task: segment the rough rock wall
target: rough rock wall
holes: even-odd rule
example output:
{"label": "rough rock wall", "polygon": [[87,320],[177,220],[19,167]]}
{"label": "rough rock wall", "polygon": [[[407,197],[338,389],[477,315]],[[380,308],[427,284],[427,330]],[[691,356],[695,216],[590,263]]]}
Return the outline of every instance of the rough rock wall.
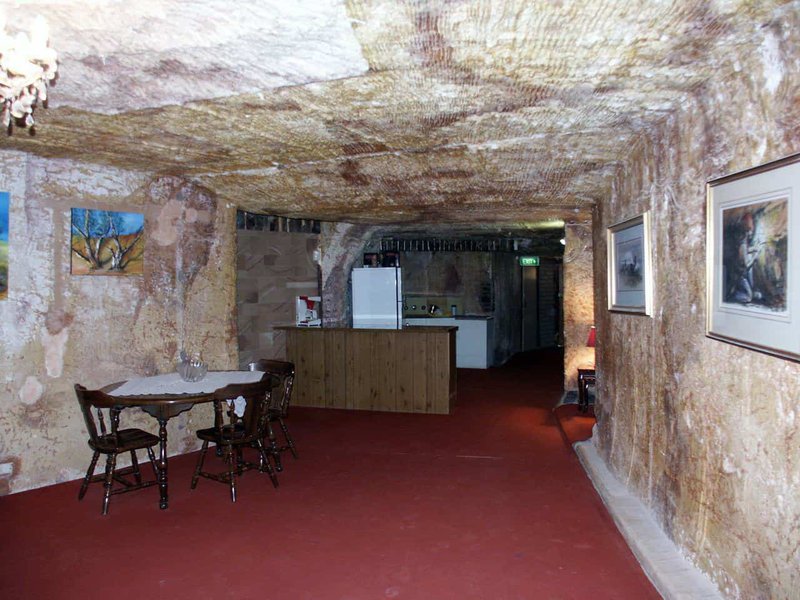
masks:
{"label": "rough rock wall", "polygon": [[[151,175],[60,160],[48,160],[6,151],[0,153],[0,189],[10,191],[10,282],[8,300],[0,303],[0,353],[3,357],[0,423],[0,463],[12,463],[14,472],[0,481],[0,493],[17,491],[81,477],[90,459],[87,437],[72,387],[77,381],[89,387],[98,387],[133,376],[169,371],[179,345],[201,350],[212,368],[236,368],[234,252],[235,208],[218,206],[214,195],[174,177],[153,180]],[[147,232],[143,276],[71,276],[70,271],[70,211],[74,207],[122,210],[144,213]],[[170,453],[182,453],[197,446],[191,421],[205,422],[203,406],[170,421]],[[123,413],[123,422],[155,431],[155,421],[138,410]]]}
{"label": "rough rock wall", "polygon": [[594,323],[593,268],[592,230],[590,223],[572,223],[565,226],[565,249],[563,261],[563,306],[564,328],[564,386],[566,390],[577,389],[577,369],[582,366],[590,366],[594,361],[594,350],[586,347],[590,327]]}
{"label": "rough rock wall", "polygon": [[[800,495],[800,420],[796,417],[800,402],[800,364],[705,338],[705,181],[800,151],[800,68],[800,17],[795,9],[770,22],[753,26],[763,38],[761,52],[719,58],[736,65],[737,77],[710,83],[636,147],[617,179],[610,199],[597,218],[594,231],[598,326],[599,424],[595,442],[614,473],[647,503],[665,530],[691,560],[713,578],[727,598],[796,598],[800,583]],[[606,311],[605,227],[648,209],[652,210],[655,307],[653,319],[612,313]]]}
{"label": "rough rock wall", "polygon": [[364,250],[374,237],[379,235],[384,230],[378,227],[345,223],[322,223],[320,239],[321,262],[320,260],[322,305],[323,313],[323,326],[351,326],[350,275],[354,266],[361,266]]}
{"label": "rough rock wall", "polygon": [[405,296],[429,297],[430,301],[440,305],[445,314],[449,314],[449,302],[455,302],[461,314],[474,315],[493,315],[494,288],[502,283],[493,279],[493,254],[488,252],[443,252],[422,251],[418,252],[401,252],[400,263],[403,268],[403,292]]}

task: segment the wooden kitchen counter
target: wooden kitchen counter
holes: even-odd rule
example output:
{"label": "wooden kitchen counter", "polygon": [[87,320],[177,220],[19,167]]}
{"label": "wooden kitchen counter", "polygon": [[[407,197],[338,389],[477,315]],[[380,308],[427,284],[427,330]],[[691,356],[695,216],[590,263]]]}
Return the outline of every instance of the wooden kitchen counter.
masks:
{"label": "wooden kitchen counter", "polygon": [[456,392],[455,327],[415,327],[396,330],[340,328],[317,328],[284,326],[275,328],[286,331],[287,359],[295,364],[296,373],[292,403],[299,406],[423,413],[448,414],[453,406]]}

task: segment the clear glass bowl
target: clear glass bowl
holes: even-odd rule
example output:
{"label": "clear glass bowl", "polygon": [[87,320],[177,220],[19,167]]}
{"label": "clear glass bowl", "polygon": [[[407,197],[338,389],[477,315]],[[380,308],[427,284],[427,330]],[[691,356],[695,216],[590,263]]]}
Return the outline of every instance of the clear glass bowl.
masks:
{"label": "clear glass bowl", "polygon": [[176,370],[183,381],[191,382],[196,382],[202,380],[206,375],[208,368],[207,364],[196,358],[179,361],[176,366]]}

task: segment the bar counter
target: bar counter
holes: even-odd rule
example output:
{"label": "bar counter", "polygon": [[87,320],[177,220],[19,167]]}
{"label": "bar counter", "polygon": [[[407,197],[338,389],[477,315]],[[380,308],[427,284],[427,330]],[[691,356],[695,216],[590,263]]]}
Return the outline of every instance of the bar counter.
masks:
{"label": "bar counter", "polygon": [[455,401],[456,385],[455,334],[458,327],[412,327],[398,330],[283,326],[275,328],[286,332],[287,359],[295,364],[296,374],[292,403],[297,406],[440,414],[449,414]]}

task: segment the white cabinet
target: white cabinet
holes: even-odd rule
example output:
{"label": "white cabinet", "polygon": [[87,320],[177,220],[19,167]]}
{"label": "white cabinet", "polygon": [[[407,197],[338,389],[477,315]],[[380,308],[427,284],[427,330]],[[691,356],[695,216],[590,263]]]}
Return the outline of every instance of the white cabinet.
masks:
{"label": "white cabinet", "polygon": [[404,318],[404,326],[454,326],[458,327],[456,334],[456,367],[461,368],[472,368],[485,369],[491,366],[491,358],[493,354],[492,328],[489,321],[492,317],[478,318],[463,317],[459,318]]}

